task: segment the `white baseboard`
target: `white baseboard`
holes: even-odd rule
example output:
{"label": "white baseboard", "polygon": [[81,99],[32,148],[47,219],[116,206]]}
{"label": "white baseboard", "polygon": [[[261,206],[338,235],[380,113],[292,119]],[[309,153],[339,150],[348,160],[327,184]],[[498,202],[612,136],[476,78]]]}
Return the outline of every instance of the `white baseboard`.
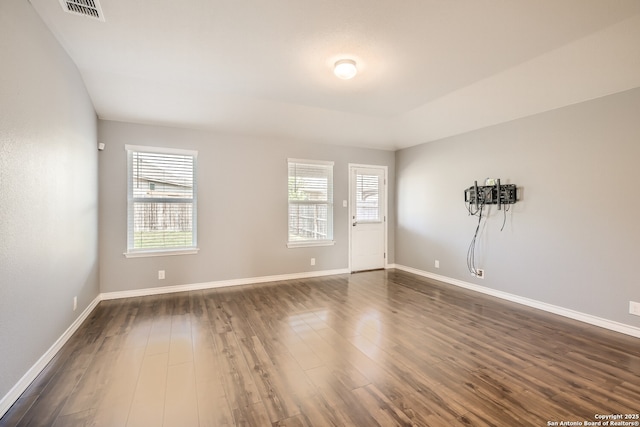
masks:
{"label": "white baseboard", "polygon": [[548,312],[621,333],[635,337],[640,338],[640,328],[569,309],[539,301],[500,291],[440,275],[406,266],[395,264],[390,268],[394,268],[439,281],[485,294]]}
{"label": "white baseboard", "polygon": [[[97,296],[82,313],[62,335],[28,371],[0,401],[0,418],[4,415],[27,388],[92,312],[101,300],[107,300],[132,297],[217,288],[298,279],[350,273],[348,269],[319,271],[229,280],[124,291],[103,293]],[[397,264],[390,264],[385,267],[389,269],[394,268],[471,290],[528,306],[632,336],[640,338],[640,328],[601,318],[569,309],[526,298],[440,275]]]}
{"label": "white baseboard", "polygon": [[309,278],[349,273],[349,269],[337,269],[335,270],[328,270],[297,273],[267,276],[239,279],[235,279],[201,283],[150,288],[102,293],[100,296],[102,300],[108,300],[135,297],[190,291],[255,284],[279,281]]}
{"label": "white baseboard", "polygon": [[4,415],[52,359],[84,321],[93,311],[101,300],[107,300],[161,294],[206,289],[245,285],[287,280],[308,278],[350,273],[348,269],[338,269],[334,270],[328,270],[268,276],[210,282],[193,284],[162,287],[116,292],[100,293],[63,334],[27,372],[0,401],[0,418]]}
{"label": "white baseboard", "polygon": [[100,301],[100,296],[97,296],[67,329],[45,353],[40,358],[23,376],[0,401],[0,418],[4,415],[17,400],[32,382],[36,378],[86,319],[93,311]]}

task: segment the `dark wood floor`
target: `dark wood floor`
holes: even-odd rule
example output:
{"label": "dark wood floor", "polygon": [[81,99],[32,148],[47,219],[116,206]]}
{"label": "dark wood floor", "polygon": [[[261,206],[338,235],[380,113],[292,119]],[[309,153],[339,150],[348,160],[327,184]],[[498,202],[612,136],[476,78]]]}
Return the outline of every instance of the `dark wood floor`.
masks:
{"label": "dark wood floor", "polygon": [[596,414],[637,414],[640,410],[640,340],[394,270],[101,302],[94,312],[0,422],[0,426],[377,426],[549,426],[551,422],[597,421]]}

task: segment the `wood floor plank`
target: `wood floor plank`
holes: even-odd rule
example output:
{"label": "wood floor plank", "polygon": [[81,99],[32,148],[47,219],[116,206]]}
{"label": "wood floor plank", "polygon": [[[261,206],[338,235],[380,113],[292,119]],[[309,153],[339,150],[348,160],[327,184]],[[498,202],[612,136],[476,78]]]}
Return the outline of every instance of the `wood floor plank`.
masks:
{"label": "wood floor plank", "polygon": [[168,358],[168,353],[161,353],[159,354],[145,356],[141,368],[127,421],[127,426],[132,427],[153,425],[162,426],[163,419],[167,382]]}
{"label": "wood floor plank", "polygon": [[318,394],[323,397],[326,401],[341,418],[348,420],[347,425],[375,425],[377,424],[364,402],[358,399],[352,392],[356,387],[352,387],[345,383],[345,377],[342,372],[337,372],[325,366],[305,371],[318,390]]}
{"label": "wood floor plank", "polygon": [[10,427],[17,426],[25,415],[28,412],[39,396],[38,394],[31,394],[27,395],[23,394],[15,403],[5,416],[0,419],[0,427]]}
{"label": "wood floor plank", "polygon": [[234,425],[233,416],[222,385],[219,381],[215,380],[204,381],[196,379],[196,383],[198,411],[199,427],[217,427],[230,426]]}
{"label": "wood floor plank", "polygon": [[101,354],[102,357],[96,357],[93,362],[87,369],[70,395],[65,407],[61,410],[60,415],[67,415],[96,408],[97,405],[105,394],[105,389],[113,375],[114,366],[111,362],[117,358],[118,352],[106,352]]}
{"label": "wood floor plank", "polygon": [[353,424],[341,408],[337,408],[329,404],[322,393],[318,393],[305,399],[301,400],[300,404],[301,412],[300,418],[304,420],[308,425],[322,427],[328,426],[345,427],[352,426]]}
{"label": "wood floor plank", "polygon": [[250,370],[236,340],[236,334],[229,332],[221,334],[215,334],[216,346],[220,355],[218,360],[221,364],[222,376],[228,401],[235,415],[237,409],[248,407],[256,403],[261,403],[261,399]]}
{"label": "wood floor plank", "polygon": [[205,302],[205,306],[214,332],[220,334],[228,332],[232,332],[232,326],[229,318],[224,311],[222,305],[222,300],[217,289],[203,291],[203,297]]}
{"label": "wood floor plank", "polygon": [[256,336],[240,339],[240,346],[248,363],[252,368],[254,381],[263,403],[271,421],[274,422],[299,414],[299,409],[294,401],[295,391],[290,388],[278,371],[264,349],[260,341]]}
{"label": "wood floor plank", "polygon": [[438,390],[424,389],[419,392],[414,392],[404,393],[395,396],[392,400],[395,406],[400,409],[411,420],[413,424],[420,426],[445,425],[456,425],[460,416],[456,410],[450,406],[444,396],[438,394]]}
{"label": "wood floor plank", "polygon": [[171,316],[171,328],[169,344],[169,365],[180,364],[193,361],[193,346],[191,324],[189,316],[185,314]]}
{"label": "wood floor plank", "polygon": [[63,415],[58,416],[54,422],[53,427],[84,427],[89,425],[93,419],[95,410],[94,409],[90,409],[84,411]]}
{"label": "wood floor plank", "polygon": [[170,341],[171,332],[172,318],[169,316],[165,317],[159,317],[152,322],[147,341],[145,353],[148,355],[153,355],[163,353],[168,353],[170,348],[171,340]]}
{"label": "wood floor plank", "polygon": [[199,422],[199,414],[194,365],[189,361],[181,364],[170,364],[168,368],[164,406],[163,426],[168,427],[198,426]]}
{"label": "wood floor plank", "polygon": [[57,373],[38,396],[36,400],[22,418],[17,426],[50,426],[54,424],[61,411],[79,380],[83,376],[85,369],[81,368],[76,368],[72,370],[59,370]]}
{"label": "wood floor plank", "polygon": [[233,408],[233,417],[236,426],[267,426],[271,425],[268,414],[262,402],[254,403],[247,406]]}
{"label": "wood floor plank", "polygon": [[358,399],[368,410],[371,415],[380,426],[410,426],[414,425],[413,421],[406,415],[402,409],[397,407],[394,403],[372,384],[356,389],[352,391]]}
{"label": "wood floor plank", "polygon": [[388,270],[106,301],[102,301],[0,421],[0,427],[31,426],[293,426],[541,426],[555,420],[592,420],[596,413],[638,413],[640,409],[640,340],[397,270]]}
{"label": "wood floor plank", "polygon": [[92,426],[125,426],[133,400],[144,357],[145,351],[144,347],[123,348],[116,358],[109,362],[113,367],[109,380],[102,390],[101,394],[95,403],[95,411],[93,415],[93,422],[88,424]]}
{"label": "wood floor plank", "polygon": [[330,370],[334,378],[344,385],[346,389],[350,390],[367,385],[370,381],[358,368],[353,360],[343,357],[343,353],[340,348],[334,347],[329,343],[325,341],[319,333],[312,329],[304,332],[299,332],[300,336],[319,357],[322,361],[323,365],[315,370],[324,368]]}
{"label": "wood floor plank", "polygon": [[272,424],[273,427],[310,427],[315,424],[311,424],[307,417],[301,414],[277,421]]}

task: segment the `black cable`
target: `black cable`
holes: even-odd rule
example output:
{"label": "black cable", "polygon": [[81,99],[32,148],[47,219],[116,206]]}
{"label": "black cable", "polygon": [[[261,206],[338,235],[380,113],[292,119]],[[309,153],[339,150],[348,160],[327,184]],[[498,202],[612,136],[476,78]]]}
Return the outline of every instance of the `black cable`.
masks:
{"label": "black cable", "polygon": [[472,212],[472,208],[474,204],[470,201],[465,201],[465,206],[469,214],[474,216],[477,215],[478,211],[477,204],[476,205],[476,210]]}

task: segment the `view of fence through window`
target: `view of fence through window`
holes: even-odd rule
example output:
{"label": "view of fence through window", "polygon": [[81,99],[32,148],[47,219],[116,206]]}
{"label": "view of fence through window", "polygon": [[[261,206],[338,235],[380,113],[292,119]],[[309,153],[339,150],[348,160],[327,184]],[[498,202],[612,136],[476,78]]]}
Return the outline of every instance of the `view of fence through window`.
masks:
{"label": "view of fence through window", "polygon": [[329,240],[333,239],[332,230],[332,218],[333,214],[332,203],[332,182],[333,168],[332,164],[309,164],[289,161],[288,189],[289,195],[289,208],[288,223],[289,229],[288,236],[289,242],[317,240]]}
{"label": "view of fence through window", "polygon": [[130,249],[186,248],[194,246],[193,226],[194,216],[193,206],[194,198],[194,157],[189,155],[167,154],[163,153],[131,151],[130,171],[131,201],[129,222],[133,229],[133,236],[130,235]]}

